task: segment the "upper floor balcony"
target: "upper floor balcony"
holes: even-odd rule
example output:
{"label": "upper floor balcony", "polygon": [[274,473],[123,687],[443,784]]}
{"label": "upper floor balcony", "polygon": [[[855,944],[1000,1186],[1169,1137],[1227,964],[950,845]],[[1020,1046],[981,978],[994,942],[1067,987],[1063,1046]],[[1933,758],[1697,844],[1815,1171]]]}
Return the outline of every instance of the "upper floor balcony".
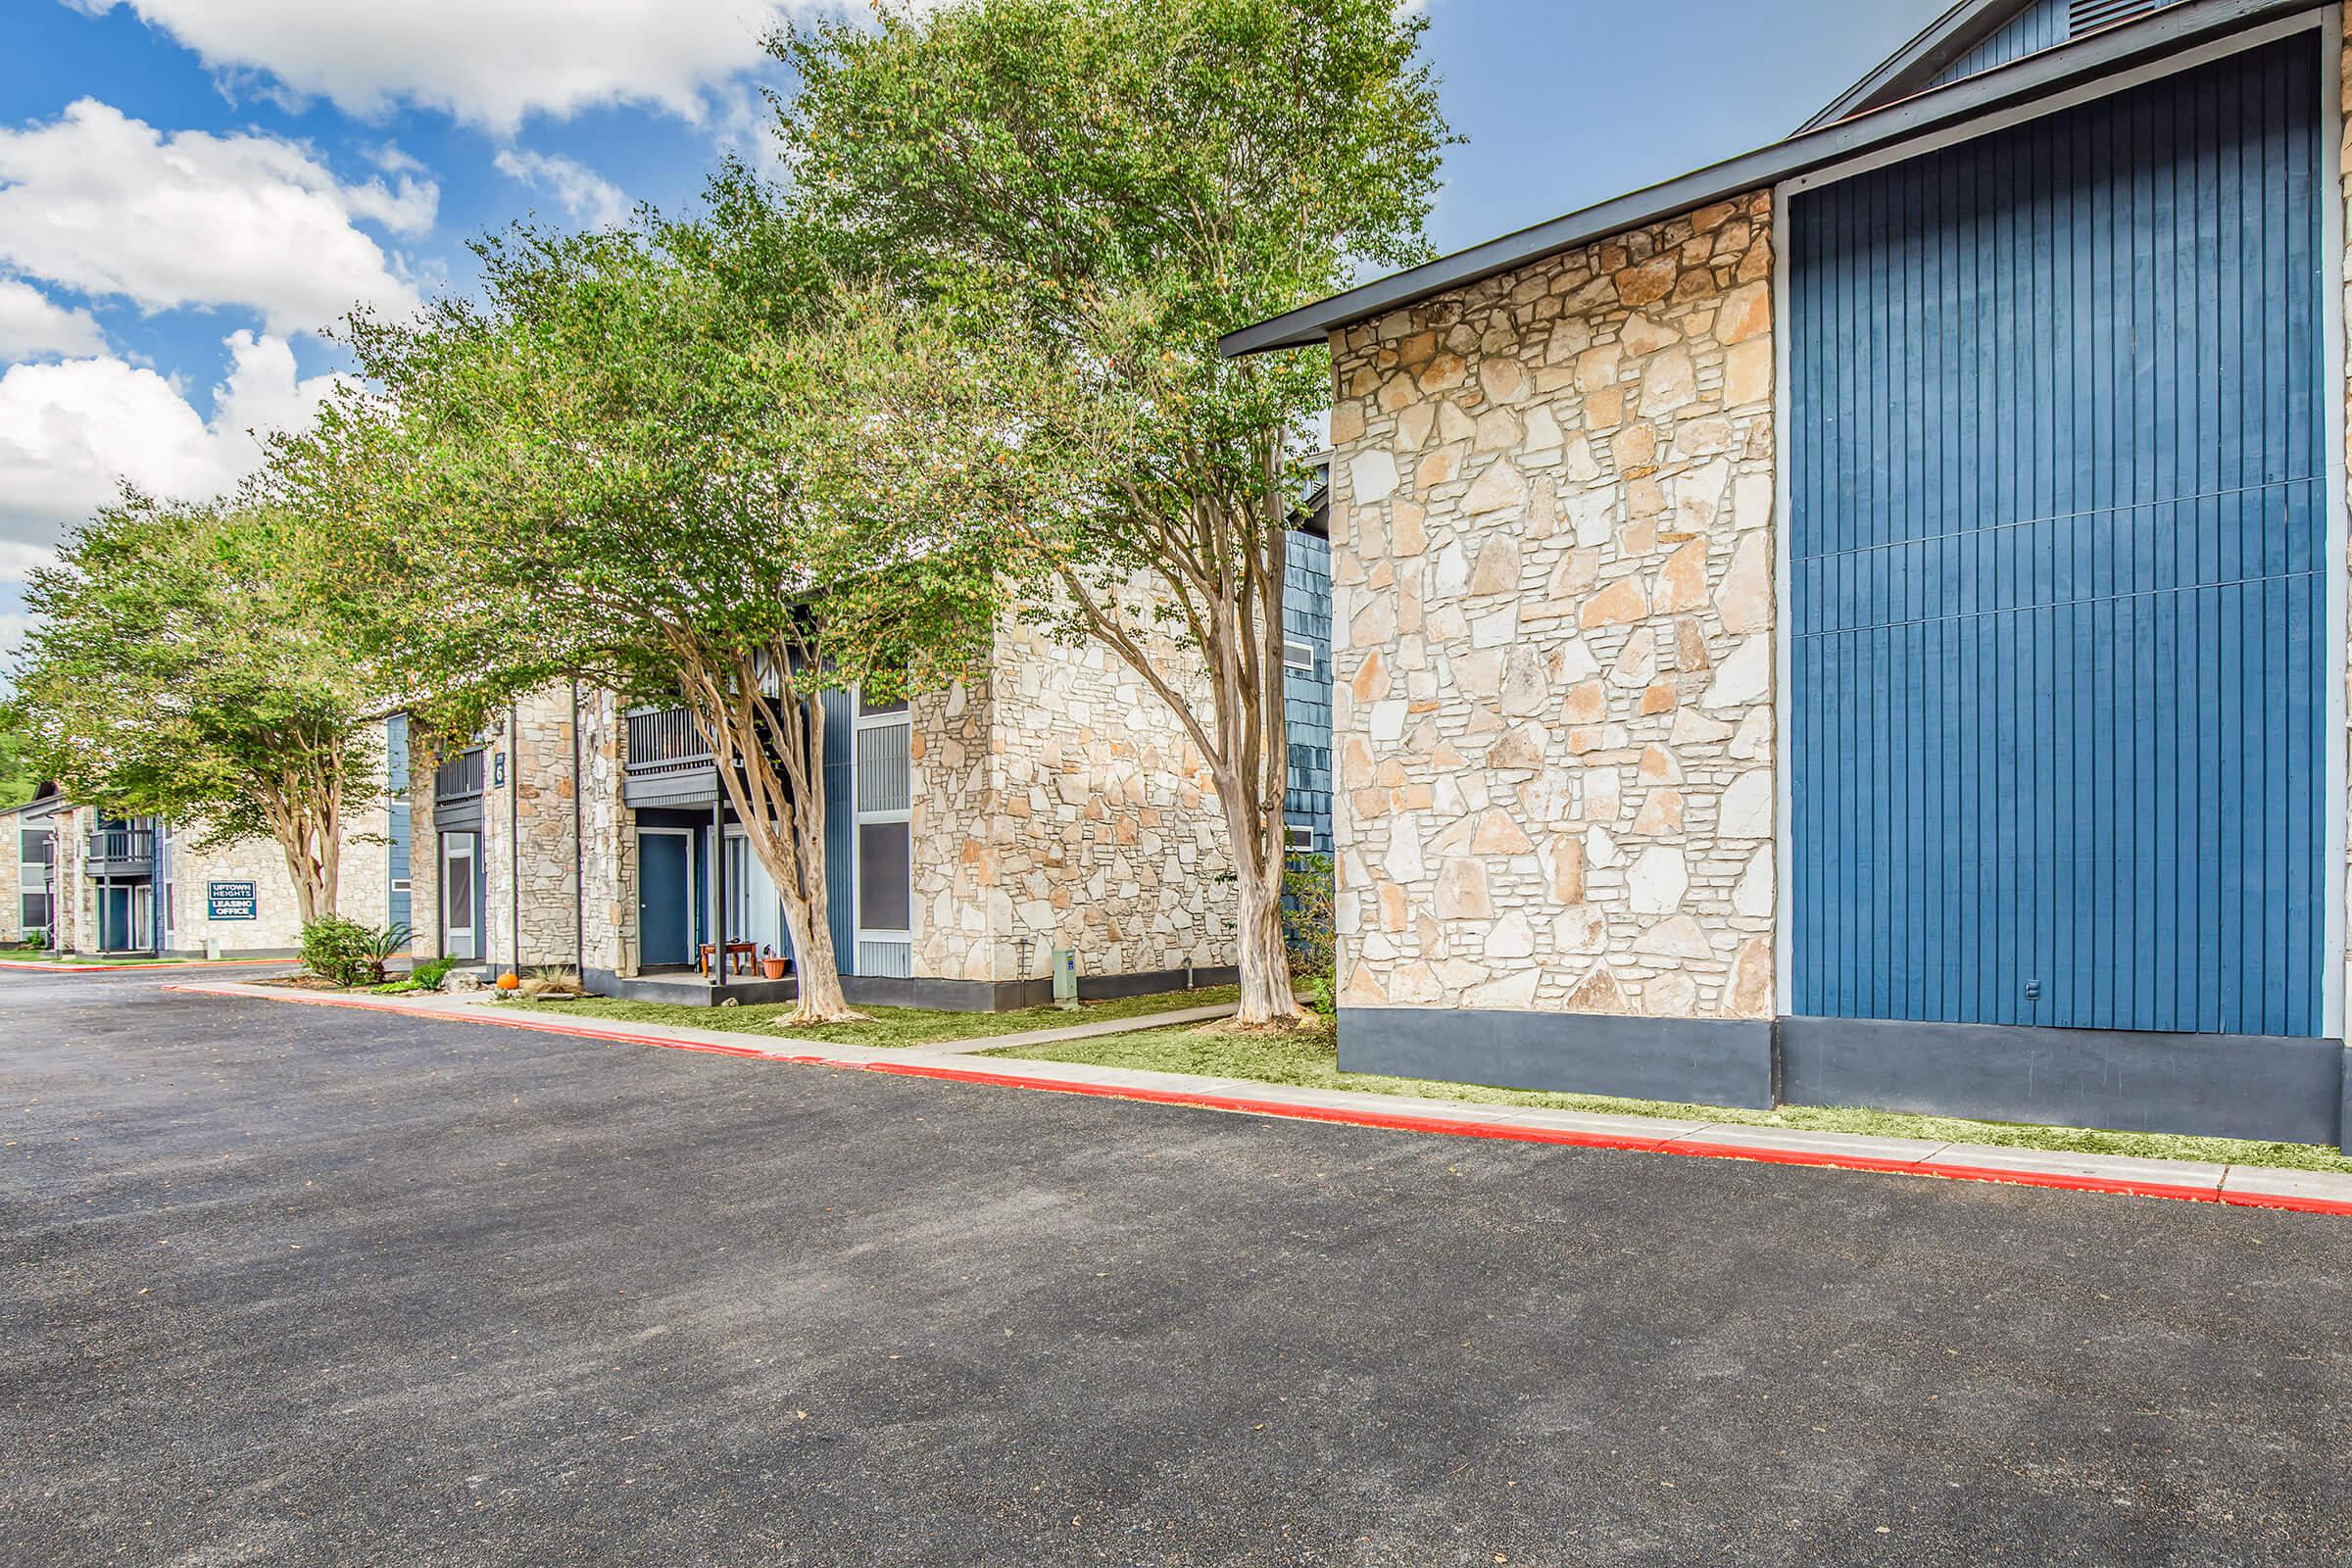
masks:
{"label": "upper floor balcony", "polygon": [[626,766],[630,775],[641,776],[692,771],[711,766],[713,751],[688,709],[680,708],[635,711],[627,714]]}
{"label": "upper floor balcony", "polygon": [[623,802],[632,807],[698,807],[717,800],[718,792],[712,749],[687,708],[634,710],[626,715]]}
{"label": "upper floor balcony", "polygon": [[153,827],[114,827],[95,830],[87,836],[85,869],[91,875],[122,876],[151,875],[154,869],[157,836]]}
{"label": "upper floor balcony", "polygon": [[484,752],[478,746],[439,763],[435,770],[434,798],[437,805],[477,799],[483,793],[484,770]]}

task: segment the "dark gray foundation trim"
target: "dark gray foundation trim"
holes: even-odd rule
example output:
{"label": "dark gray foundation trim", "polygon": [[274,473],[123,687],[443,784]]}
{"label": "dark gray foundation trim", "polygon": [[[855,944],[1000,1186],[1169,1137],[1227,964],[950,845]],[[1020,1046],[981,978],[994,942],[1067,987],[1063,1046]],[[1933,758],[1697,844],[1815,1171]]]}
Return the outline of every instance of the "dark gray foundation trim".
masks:
{"label": "dark gray foundation trim", "polygon": [[[220,961],[267,961],[299,957],[301,950],[295,947],[272,947],[274,948],[221,949]],[[157,956],[192,960],[206,960],[206,951],[200,946],[193,948],[179,947],[166,950]]]}
{"label": "dark gray foundation trim", "polygon": [[1782,1097],[1788,1104],[1848,1105],[1988,1120],[2229,1137],[2341,1147],[2346,1119],[2345,1051],[2338,1041],[2280,1037],[2177,1034],[1788,1017],[1780,1022]]}
{"label": "dark gray foundation trim", "polygon": [[1340,1064],[1343,1070],[1513,1088],[1760,1108],[1774,1104],[1773,1025],[1763,1020],[1689,1020],[1588,1014],[1343,1007],[1338,1012]]}
{"label": "dark gray foundation trim", "polygon": [[[1009,982],[861,976],[843,976],[844,997],[854,1005],[907,1006],[961,1012],[994,1012],[1045,1005],[1052,1001],[1051,978]],[[589,969],[583,976],[584,987],[593,994],[631,1000],[662,1001],[693,1004],[714,1004],[717,999],[708,987],[679,985],[692,970],[670,970],[658,975],[622,977],[611,970]],[[1187,989],[1187,969],[1080,977],[1079,992],[1082,1001],[1131,997]],[[741,1004],[785,1002],[797,999],[797,983],[789,979],[775,982],[730,977],[723,993]],[[1235,984],[1239,973],[1232,965],[1189,971],[1194,989]]]}

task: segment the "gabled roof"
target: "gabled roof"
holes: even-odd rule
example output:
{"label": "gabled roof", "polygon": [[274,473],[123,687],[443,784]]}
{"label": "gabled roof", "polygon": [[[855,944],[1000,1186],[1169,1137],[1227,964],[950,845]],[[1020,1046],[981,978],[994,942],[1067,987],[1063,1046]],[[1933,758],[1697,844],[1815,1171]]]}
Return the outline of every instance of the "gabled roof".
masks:
{"label": "gabled roof", "polygon": [[2322,0],[2170,0],[2159,8],[1936,90],[1811,129],[1780,142],[1370,282],[1228,334],[1219,341],[1223,354],[1234,357],[1319,343],[1330,332],[1592,242],[2022,104],[2028,104],[2293,14],[2323,10]]}
{"label": "gabled roof", "polygon": [[[1961,0],[1798,128],[1798,134],[1906,98],[1944,82],[1958,68],[1976,70],[1990,68],[2142,17],[2176,0]],[[1971,56],[1981,50],[1988,57],[1972,62]],[[2005,41],[2000,37],[2005,28],[2017,35]]]}

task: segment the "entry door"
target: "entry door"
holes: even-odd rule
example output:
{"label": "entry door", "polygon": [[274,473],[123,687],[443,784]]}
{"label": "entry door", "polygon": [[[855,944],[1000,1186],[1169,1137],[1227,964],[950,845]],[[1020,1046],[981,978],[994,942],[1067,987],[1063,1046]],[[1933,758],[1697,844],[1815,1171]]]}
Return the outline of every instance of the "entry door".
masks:
{"label": "entry door", "polygon": [[683,965],[692,962],[694,905],[691,860],[692,836],[686,832],[645,832],[639,835],[639,918],[640,965]]}
{"label": "entry door", "polygon": [[469,832],[441,835],[442,858],[440,878],[444,956],[464,961],[473,961],[479,957],[477,894],[478,835]]}
{"label": "entry door", "polygon": [[1788,203],[1791,1010],[1799,1015],[2309,1037],[2322,1034],[2328,759],[2325,578],[2328,563],[2321,77],[2317,34],[2307,34],[1931,155],[1794,195]]}
{"label": "entry door", "polygon": [[100,918],[99,945],[101,952],[115,953],[130,951],[141,944],[134,942],[134,898],[131,884],[102,886],[98,902]]}

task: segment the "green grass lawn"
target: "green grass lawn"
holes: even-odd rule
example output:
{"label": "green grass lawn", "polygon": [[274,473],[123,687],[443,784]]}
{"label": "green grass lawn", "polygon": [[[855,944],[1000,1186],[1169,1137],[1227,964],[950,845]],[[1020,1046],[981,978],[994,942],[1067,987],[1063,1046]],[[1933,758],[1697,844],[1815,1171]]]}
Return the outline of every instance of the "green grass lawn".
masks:
{"label": "green grass lawn", "polygon": [[2138,1157],[2183,1159],[2352,1174],[2352,1160],[2333,1149],[2317,1146],[1986,1122],[1836,1107],[1788,1107],[1759,1110],[1525,1091],[1343,1072],[1338,1066],[1335,1034],[1327,1028],[1286,1038],[1180,1028],[1149,1030],[1054,1045],[1011,1048],[986,1054],[1062,1062],[1089,1063],[1292,1085],[1622,1115],[1643,1116]]}
{"label": "green grass lawn", "polygon": [[79,966],[182,963],[191,960],[177,957],[161,957],[126,955],[121,956],[62,955],[46,949],[39,950],[0,948],[0,959],[51,963]]}
{"label": "green grass lawn", "polygon": [[[1086,1003],[1074,1013],[1049,1006],[998,1013],[970,1013],[907,1007],[867,1007],[871,1021],[791,1028],[791,1038],[863,1047],[906,1047],[1144,1016],[1191,1007],[1237,1002],[1238,987],[1227,986]],[[516,1002],[505,1005],[577,1016],[773,1035],[792,1010],[792,1004],[766,1004],[717,1007],[602,998]]]}

